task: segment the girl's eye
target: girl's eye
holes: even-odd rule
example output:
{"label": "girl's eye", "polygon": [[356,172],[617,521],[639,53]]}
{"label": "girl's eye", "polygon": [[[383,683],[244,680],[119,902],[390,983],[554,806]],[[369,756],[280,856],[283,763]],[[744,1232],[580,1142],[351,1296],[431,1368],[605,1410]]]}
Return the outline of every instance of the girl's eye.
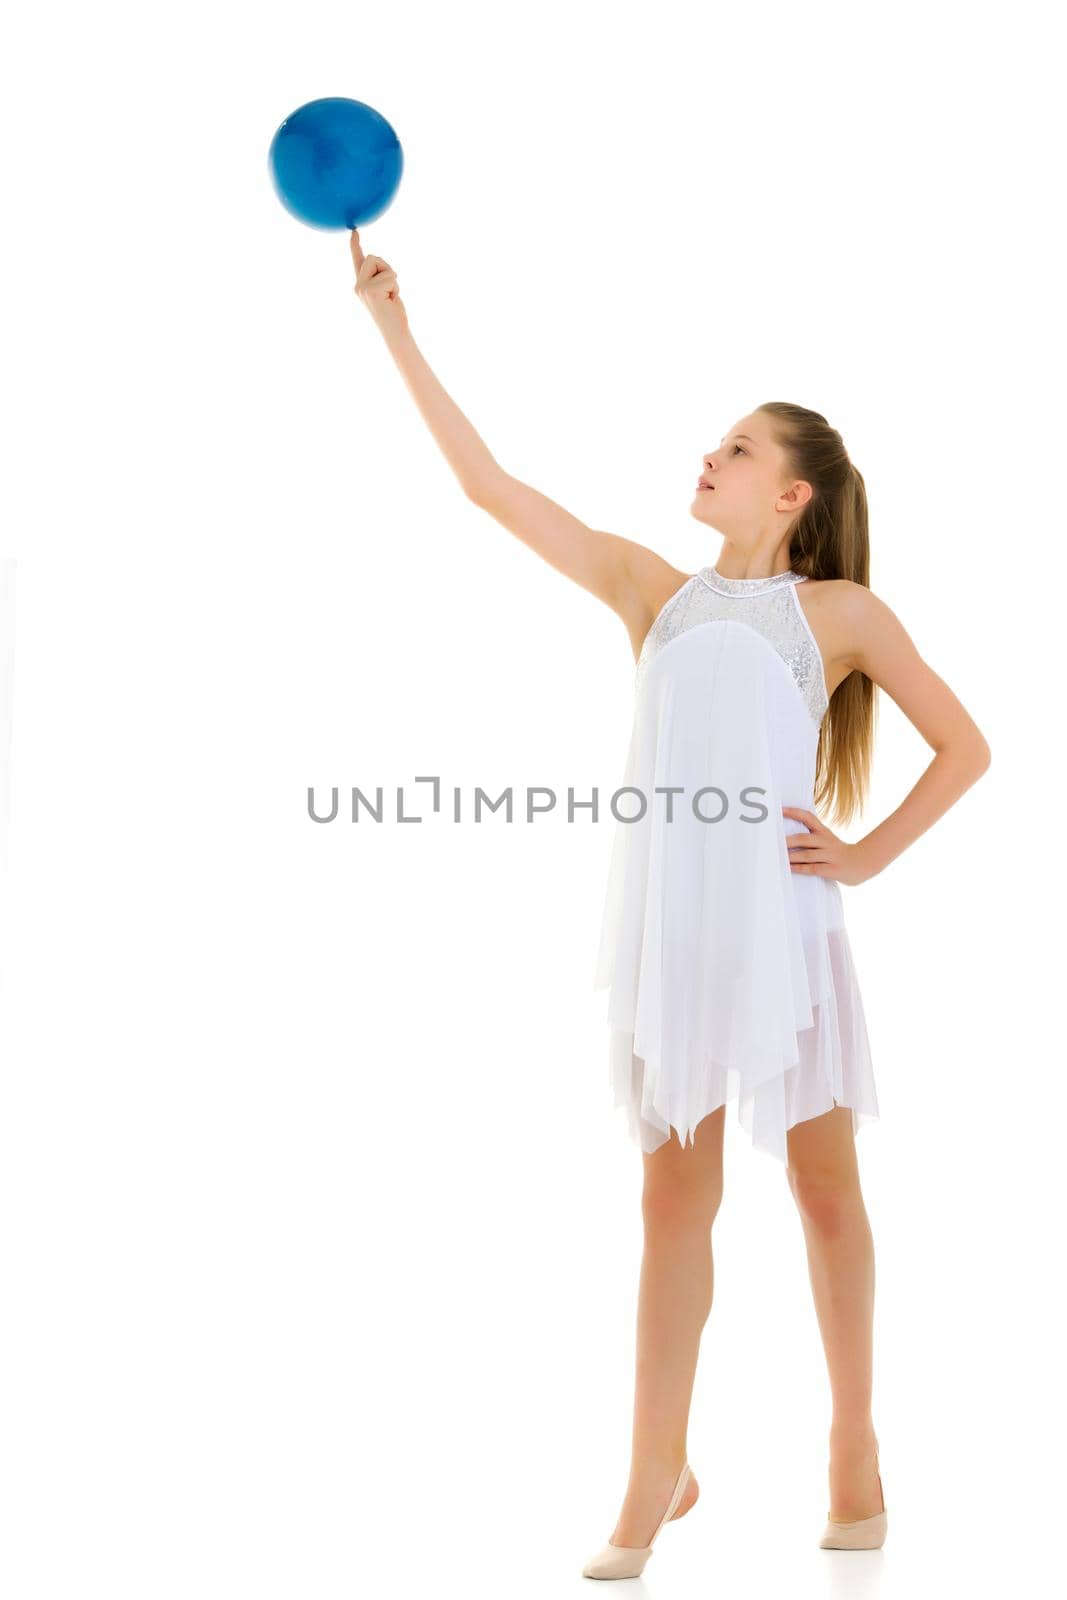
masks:
{"label": "girl's eye", "polygon": [[742,453],[747,453],[743,451],[743,448],[738,444],[735,443],[734,450],[738,450]]}

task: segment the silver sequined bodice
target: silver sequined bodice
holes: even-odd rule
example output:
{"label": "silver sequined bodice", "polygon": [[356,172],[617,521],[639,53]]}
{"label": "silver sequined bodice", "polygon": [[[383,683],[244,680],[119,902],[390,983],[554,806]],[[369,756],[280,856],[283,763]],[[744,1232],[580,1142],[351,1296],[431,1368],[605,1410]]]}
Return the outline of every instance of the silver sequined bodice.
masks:
{"label": "silver sequined bodice", "polygon": [[768,641],[789,668],[815,725],[820,725],[828,704],[821,654],[795,592],[805,576],[791,571],[754,579],[733,579],[724,577],[709,566],[688,580],[666,603],[654,621],[644,641],[635,667],[638,684],[650,659],[677,635],[699,624],[720,620],[737,621],[756,630]]}

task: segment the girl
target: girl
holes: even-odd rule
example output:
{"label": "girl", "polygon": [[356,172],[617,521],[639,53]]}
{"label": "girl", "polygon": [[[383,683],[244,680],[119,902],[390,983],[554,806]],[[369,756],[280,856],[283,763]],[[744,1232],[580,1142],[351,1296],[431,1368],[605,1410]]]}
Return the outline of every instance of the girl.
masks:
{"label": "girl", "polygon": [[[881,871],[947,811],[990,765],[989,745],[958,699],[921,657],[893,612],[870,592],[866,491],[838,433],[817,413],[786,402],[765,403],[741,419],[704,458],[690,513],[724,538],[717,563],[689,576],[641,544],[593,529],[503,469],[431,371],[412,339],[394,271],[379,257],[365,255],[351,232],[356,292],[376,322],[416,404],[468,497],[555,567],[614,609],[628,630],[636,660],[636,705],[624,789],[638,798],[619,810],[602,928],[597,984],[609,987],[611,1081],[644,1159],[642,1259],[631,1468],[622,1508],[610,1541],[582,1570],[590,1578],[634,1577],[643,1569],[661,1527],[691,1509],[699,1490],[687,1461],[687,1424],[700,1338],[712,1301],[711,1228],[721,1200],[725,1106],[732,1097],[752,1142],[780,1158],[801,1219],[832,1394],[828,1513],[823,1548],[881,1546],[887,1527],[871,1408],[874,1255],[857,1169],[855,1134],[878,1110],[862,1004],[842,915],[840,884],[858,885]],[[876,684],[890,694],[936,754],[898,809],[854,844],[843,841],[816,815],[816,805],[843,823],[860,808],[869,782]]]}

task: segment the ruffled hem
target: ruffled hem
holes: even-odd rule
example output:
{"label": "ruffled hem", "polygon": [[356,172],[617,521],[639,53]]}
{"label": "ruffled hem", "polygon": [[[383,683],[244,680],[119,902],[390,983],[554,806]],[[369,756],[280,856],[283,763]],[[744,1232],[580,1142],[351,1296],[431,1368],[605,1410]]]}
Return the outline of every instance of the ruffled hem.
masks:
{"label": "ruffled hem", "polygon": [[728,1102],[736,1101],[738,1121],[755,1147],[788,1164],[787,1130],[838,1106],[851,1109],[853,1134],[880,1115],[861,1001],[844,927],[826,934],[833,990],[812,1008],[812,1026],[797,1032],[794,1062],[754,1084],[735,1066],[714,1060],[689,1064],[681,1077],[654,1070],[634,1051],[632,1030],[610,1029],[609,1078],[615,1109],[625,1111],[629,1135],[645,1154],[653,1153],[675,1133],[683,1147],[690,1144],[700,1121]]}

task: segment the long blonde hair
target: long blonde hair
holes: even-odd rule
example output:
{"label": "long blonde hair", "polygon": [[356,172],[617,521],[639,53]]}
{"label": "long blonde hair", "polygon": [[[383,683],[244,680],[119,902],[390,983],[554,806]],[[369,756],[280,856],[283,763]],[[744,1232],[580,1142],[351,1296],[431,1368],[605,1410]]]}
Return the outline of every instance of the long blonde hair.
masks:
{"label": "long blonde hair", "polygon": [[[755,409],[772,420],[772,435],[785,454],[788,475],[811,483],[814,493],[792,527],[789,554],[792,569],[815,580],[846,579],[869,588],[869,545],[867,501],[863,477],[849,458],[842,437],[819,413],[788,402],[766,402]],[[875,683],[858,669],[852,670],[833,692],[819,733],[814,802],[838,823],[848,822],[863,805],[868,792],[874,744],[876,706]]]}

